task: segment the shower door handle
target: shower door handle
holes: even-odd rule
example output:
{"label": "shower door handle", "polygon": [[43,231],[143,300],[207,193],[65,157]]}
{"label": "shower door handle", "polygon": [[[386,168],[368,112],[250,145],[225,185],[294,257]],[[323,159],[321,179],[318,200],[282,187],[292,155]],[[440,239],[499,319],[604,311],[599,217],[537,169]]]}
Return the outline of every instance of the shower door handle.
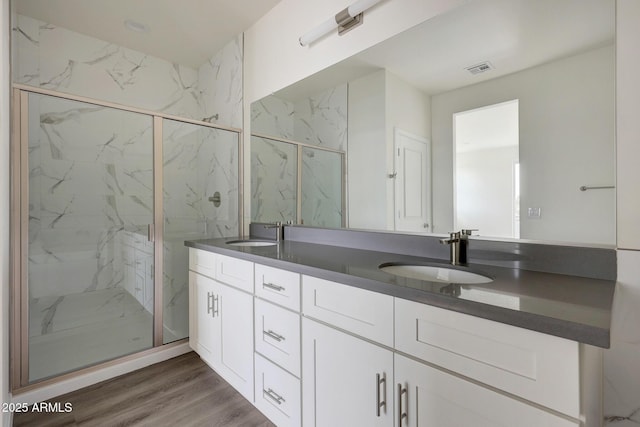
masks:
{"label": "shower door handle", "polygon": [[154,242],[155,240],[155,229],[154,224],[148,224],[148,241],[150,242]]}

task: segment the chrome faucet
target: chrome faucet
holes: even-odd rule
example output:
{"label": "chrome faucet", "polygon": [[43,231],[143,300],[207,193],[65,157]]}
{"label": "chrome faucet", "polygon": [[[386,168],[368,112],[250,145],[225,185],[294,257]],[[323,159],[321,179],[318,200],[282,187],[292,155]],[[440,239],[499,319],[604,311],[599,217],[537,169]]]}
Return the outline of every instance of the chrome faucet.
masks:
{"label": "chrome faucet", "polygon": [[449,239],[441,239],[440,242],[442,244],[450,244],[450,263],[453,265],[458,265],[460,262],[460,250],[461,232],[449,232]]}
{"label": "chrome faucet", "polygon": [[479,231],[476,229],[463,229],[458,232],[449,232],[449,239],[440,239],[441,244],[450,244],[450,263],[453,265],[467,264],[468,260],[467,255],[469,242],[468,238],[472,233],[474,231]]}
{"label": "chrome faucet", "polygon": [[272,224],[264,225],[264,228],[267,229],[276,228],[276,242],[281,242],[283,233],[283,227],[282,222],[278,221]]}

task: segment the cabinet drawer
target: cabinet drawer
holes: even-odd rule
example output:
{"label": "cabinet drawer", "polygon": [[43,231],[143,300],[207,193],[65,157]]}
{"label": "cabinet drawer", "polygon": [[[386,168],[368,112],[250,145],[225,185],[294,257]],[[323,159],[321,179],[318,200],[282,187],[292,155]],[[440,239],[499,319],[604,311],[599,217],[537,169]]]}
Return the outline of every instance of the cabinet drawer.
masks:
{"label": "cabinet drawer", "polygon": [[296,376],[300,377],[300,315],[256,298],[255,305],[255,345],[256,351]]}
{"label": "cabinet drawer", "polygon": [[305,315],[325,322],[350,332],[391,347],[393,346],[393,297],[329,281],[308,276],[303,276],[303,289],[302,308]]}
{"label": "cabinet drawer", "polygon": [[217,254],[216,259],[216,280],[238,288],[250,293],[253,293],[253,264],[252,262]]}
{"label": "cabinet drawer", "polygon": [[448,310],[395,298],[395,329],[396,349],[429,362],[576,418],[580,416],[579,346],[576,342]]}
{"label": "cabinet drawer", "polygon": [[394,358],[395,386],[394,412],[397,418],[400,411],[407,416],[402,426],[412,427],[425,426],[468,426],[571,427],[578,427],[580,422],[555,415],[539,408],[509,397],[489,389],[397,354]]}
{"label": "cabinet drawer", "polygon": [[255,356],[255,406],[279,427],[292,426],[300,426],[301,420],[301,401],[300,380],[262,357],[258,353]]}
{"label": "cabinet drawer", "polygon": [[266,299],[295,311],[300,311],[300,275],[296,273],[256,264],[255,267],[255,293],[262,298]]}
{"label": "cabinet drawer", "polygon": [[189,269],[197,272],[212,278],[215,278],[216,260],[216,254],[211,252],[206,251],[192,248],[189,248]]}

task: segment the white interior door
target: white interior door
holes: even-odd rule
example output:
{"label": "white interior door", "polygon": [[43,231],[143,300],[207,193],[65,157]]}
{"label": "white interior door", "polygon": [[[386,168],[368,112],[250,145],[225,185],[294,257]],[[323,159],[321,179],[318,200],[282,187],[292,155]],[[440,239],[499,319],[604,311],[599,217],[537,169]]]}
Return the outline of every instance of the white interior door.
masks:
{"label": "white interior door", "polygon": [[394,229],[398,231],[425,232],[431,231],[430,195],[431,187],[431,179],[428,168],[430,164],[430,144],[428,139],[414,135],[396,128],[394,134],[395,202],[395,224]]}

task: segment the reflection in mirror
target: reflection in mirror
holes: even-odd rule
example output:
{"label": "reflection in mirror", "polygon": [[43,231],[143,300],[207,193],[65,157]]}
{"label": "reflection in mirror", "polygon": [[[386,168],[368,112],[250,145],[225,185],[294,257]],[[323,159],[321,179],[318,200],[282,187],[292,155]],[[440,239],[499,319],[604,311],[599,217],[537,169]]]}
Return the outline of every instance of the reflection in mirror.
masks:
{"label": "reflection in mirror", "polygon": [[455,178],[455,195],[454,202],[455,222],[454,229],[481,229],[485,235],[504,238],[519,238],[520,225],[519,212],[519,145],[518,122],[518,99],[497,104],[454,114]]}
{"label": "reflection in mirror", "polygon": [[251,205],[253,222],[271,222],[276,221],[334,228],[343,227],[344,197],[344,153],[329,149],[309,146],[298,143],[253,135],[251,155],[252,175],[251,187],[252,191]]}
{"label": "reflection in mirror", "polygon": [[[479,228],[480,236],[611,245],[615,242],[615,189],[580,191],[581,186],[610,186],[614,184],[614,0],[485,0],[466,3],[283,90],[252,105],[252,132],[346,152],[346,189],[343,224],[351,228],[444,234],[456,228]],[[488,107],[516,100],[517,104],[516,122],[500,120],[497,129],[504,133],[517,132],[517,147],[510,147],[511,156],[501,164],[508,179],[495,176],[498,152],[458,152],[463,112],[489,112]],[[416,159],[415,155],[402,158],[400,135],[411,135],[428,147],[426,173],[415,162],[409,169],[416,171],[415,175],[400,174],[403,161]],[[467,140],[477,144],[485,129],[471,128]],[[417,188],[426,203],[404,193]],[[486,197],[501,192],[501,201]],[[261,197],[282,197],[274,191]],[[467,183],[475,187],[463,189],[456,186]],[[260,220],[281,220],[276,216]],[[399,187],[399,177],[407,181]]]}

